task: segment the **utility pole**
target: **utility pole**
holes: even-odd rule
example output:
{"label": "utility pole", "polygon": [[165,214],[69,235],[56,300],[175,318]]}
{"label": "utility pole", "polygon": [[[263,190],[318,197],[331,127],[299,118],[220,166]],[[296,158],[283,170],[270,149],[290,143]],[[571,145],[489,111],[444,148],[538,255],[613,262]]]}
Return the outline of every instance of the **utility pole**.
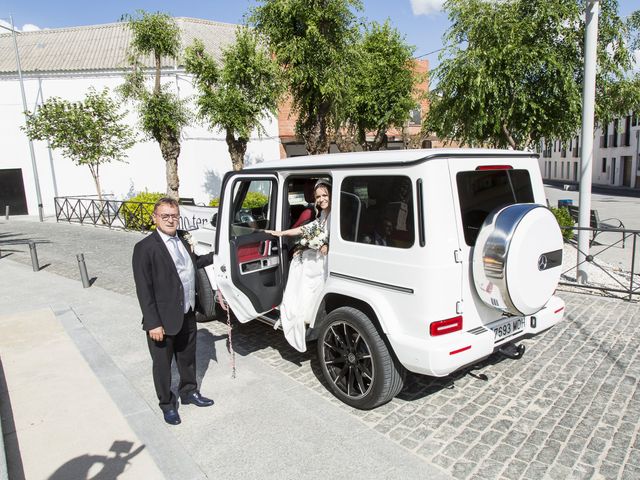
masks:
{"label": "utility pole", "polygon": [[[586,9],[585,48],[582,123],[581,143],[582,147],[580,167],[579,202],[579,227],[590,227],[590,220],[592,181],[592,172],[594,129],[595,103],[595,93],[597,58],[598,19],[599,13],[599,0],[589,0]],[[589,253],[589,246],[590,230],[578,230],[578,266],[577,279],[579,283],[586,283],[588,279],[585,264],[586,258]]]}
{"label": "utility pole", "polygon": [[[23,108],[23,112],[26,120],[26,115],[28,110],[23,78],[21,68],[20,59],[16,36],[16,31],[13,22],[12,16],[10,16],[10,21],[15,53],[17,70],[21,92]],[[43,206],[38,173],[32,139],[28,140],[32,166],[38,207],[39,221],[44,222]]]}

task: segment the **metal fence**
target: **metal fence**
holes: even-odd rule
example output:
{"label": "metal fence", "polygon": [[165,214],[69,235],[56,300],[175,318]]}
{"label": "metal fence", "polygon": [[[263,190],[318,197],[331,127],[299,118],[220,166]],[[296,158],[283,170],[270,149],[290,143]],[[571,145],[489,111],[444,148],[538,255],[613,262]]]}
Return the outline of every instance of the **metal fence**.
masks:
{"label": "metal fence", "polygon": [[153,224],[152,217],[154,203],[127,201],[107,199],[100,200],[92,196],[79,196],[75,197],[54,197],[57,221],[65,221],[73,223],[100,225],[116,228],[136,230],[149,230]]}
{"label": "metal fence", "polygon": [[[582,252],[586,258],[579,262],[579,251],[575,238],[566,243],[560,285],[596,290],[613,294],[631,301],[639,299],[640,291],[640,267],[637,263],[640,257],[637,253],[639,243],[640,230],[622,229],[600,229],[588,227],[563,227],[562,229],[575,231],[586,230],[597,236],[598,241],[592,241],[588,252]],[[587,272],[587,278],[582,279],[578,278],[578,266]],[[571,253],[575,253],[575,257],[571,258]]]}

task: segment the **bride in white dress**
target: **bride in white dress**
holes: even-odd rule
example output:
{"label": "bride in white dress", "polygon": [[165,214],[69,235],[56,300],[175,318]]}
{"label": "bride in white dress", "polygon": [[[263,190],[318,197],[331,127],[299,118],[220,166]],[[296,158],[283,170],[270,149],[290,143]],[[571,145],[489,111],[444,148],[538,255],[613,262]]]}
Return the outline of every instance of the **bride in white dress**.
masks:
{"label": "bride in white dress", "polygon": [[316,219],[310,223],[296,228],[283,231],[275,231],[267,230],[266,233],[281,237],[301,236],[300,243],[302,250],[297,249],[291,261],[288,279],[280,309],[280,319],[285,337],[290,344],[300,352],[306,351],[306,344],[305,339],[306,327],[313,319],[314,312],[313,308],[326,280],[327,272],[327,259],[329,236],[329,221],[331,205],[330,194],[331,184],[330,180],[321,179],[316,182],[314,189],[315,206],[319,213]]}

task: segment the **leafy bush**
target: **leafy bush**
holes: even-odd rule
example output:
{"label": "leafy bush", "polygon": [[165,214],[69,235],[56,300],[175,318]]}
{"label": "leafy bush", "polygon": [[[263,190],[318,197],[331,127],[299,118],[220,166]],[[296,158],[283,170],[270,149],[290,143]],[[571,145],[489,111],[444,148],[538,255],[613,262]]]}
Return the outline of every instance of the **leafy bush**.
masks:
{"label": "leafy bush", "polygon": [[562,227],[573,227],[574,223],[573,219],[570,214],[568,209],[564,207],[558,208],[550,207],[550,209],[556,218],[561,229],[564,240],[568,241],[572,239],[574,235],[574,231],[570,228],[564,230]]}
{"label": "leafy bush", "polygon": [[145,191],[138,194],[123,203],[120,211],[125,224],[125,228],[135,230],[154,230],[155,226],[152,219],[153,208],[156,201],[166,195],[158,192],[149,192]]}
{"label": "leafy bush", "polygon": [[[268,201],[268,197],[265,195],[258,192],[248,192],[245,198],[243,203],[242,208],[258,208],[264,206]],[[219,207],[220,198],[214,198],[209,202],[209,206],[214,207]]]}

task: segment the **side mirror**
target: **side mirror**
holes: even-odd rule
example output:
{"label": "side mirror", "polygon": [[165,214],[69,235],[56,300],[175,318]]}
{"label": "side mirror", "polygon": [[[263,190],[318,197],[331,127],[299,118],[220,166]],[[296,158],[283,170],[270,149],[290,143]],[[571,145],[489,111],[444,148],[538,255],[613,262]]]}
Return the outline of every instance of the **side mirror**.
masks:
{"label": "side mirror", "polygon": [[218,212],[214,213],[211,219],[211,224],[212,226],[217,228]]}

